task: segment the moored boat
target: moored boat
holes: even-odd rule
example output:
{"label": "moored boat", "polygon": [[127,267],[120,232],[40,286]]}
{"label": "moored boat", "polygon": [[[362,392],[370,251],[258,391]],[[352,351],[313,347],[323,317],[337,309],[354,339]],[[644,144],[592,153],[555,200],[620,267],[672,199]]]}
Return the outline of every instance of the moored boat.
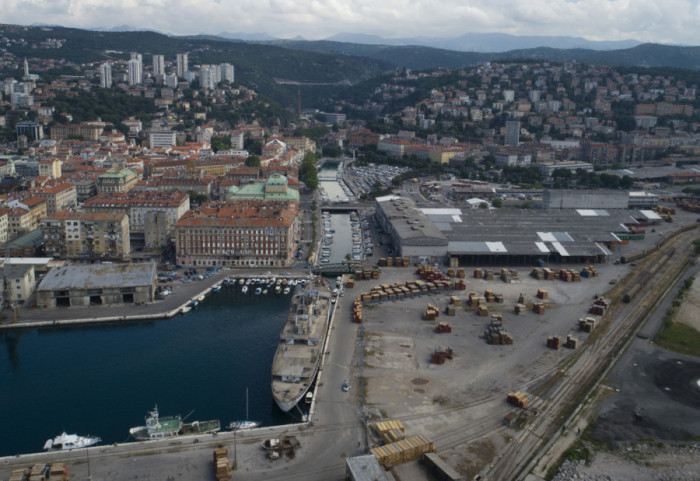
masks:
{"label": "moored boat", "polygon": [[271,386],[274,399],[280,408],[286,412],[292,409],[305,395],[317,374],[324,347],[328,327],[330,308],[330,291],[323,278],[318,278],[294,296],[290,313],[280,336],[280,341],[273,361]]}
{"label": "moored boat", "polygon": [[160,418],[157,406],[147,414],[145,426],[132,427],[129,431],[130,435],[135,439],[140,441],[147,440],[154,440],[180,436],[206,434],[214,433],[220,431],[221,427],[219,420],[202,421],[194,421],[190,423],[183,423],[181,416],[175,416]]}
{"label": "moored boat", "polygon": [[48,439],[45,443],[43,449],[48,451],[69,450],[89,447],[101,442],[101,438],[94,436],[80,436],[76,434],[67,434],[66,431],[52,439]]}

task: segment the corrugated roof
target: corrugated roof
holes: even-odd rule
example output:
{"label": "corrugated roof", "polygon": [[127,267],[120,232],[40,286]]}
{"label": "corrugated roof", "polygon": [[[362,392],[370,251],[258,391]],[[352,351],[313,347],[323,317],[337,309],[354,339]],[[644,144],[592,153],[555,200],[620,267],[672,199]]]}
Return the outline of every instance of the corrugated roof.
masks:
{"label": "corrugated roof", "polygon": [[109,264],[103,263],[90,265],[80,264],[73,264],[54,268],[47,274],[38,287],[39,291],[52,290],[83,289],[142,286],[153,285],[156,273],[156,263],[122,264]]}

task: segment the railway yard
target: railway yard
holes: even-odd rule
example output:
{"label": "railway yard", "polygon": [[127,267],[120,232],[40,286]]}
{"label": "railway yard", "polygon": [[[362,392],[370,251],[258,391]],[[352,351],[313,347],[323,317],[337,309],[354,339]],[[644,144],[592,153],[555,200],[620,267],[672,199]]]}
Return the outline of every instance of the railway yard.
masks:
{"label": "railway yard", "polygon": [[[595,427],[614,441],[618,431],[636,427],[638,437],[664,438],[698,432],[697,409],[691,392],[680,400],[681,409],[665,401],[669,395],[658,381],[644,384],[624,381],[638,364],[658,378],[675,371],[669,363],[685,362],[688,366],[681,378],[698,372],[691,360],[657,352],[649,340],[633,336],[687,268],[697,229],[668,234],[626,246],[615,257],[625,256],[624,262],[596,266],[585,275],[576,275],[584,266],[551,265],[554,275],[571,281],[531,276],[532,268],[508,268],[507,282],[500,280],[501,267],[492,267],[494,278],[475,277],[475,268],[464,268],[462,280],[456,268],[449,282],[464,281],[464,289],[450,290],[420,285],[416,267],[382,267],[381,279],[360,280],[339,298],[309,424],[260,429],[239,434],[237,439],[230,433],[171,441],[101,447],[89,450],[95,479],[215,479],[211,461],[212,448],[225,447],[238,455],[233,479],[344,480],[344,460],[380,443],[368,425],[379,421],[400,420],[408,436],[423,436],[433,443],[438,455],[466,479],[512,480],[545,478],[557,465],[562,454],[596,415],[616,422],[598,422]],[[13,468],[33,462],[65,461],[75,476],[87,475],[85,454],[52,453],[0,459],[0,479],[6,479]],[[262,455],[258,444],[265,438],[294,434],[302,443],[293,458],[269,461]],[[432,479],[423,464],[414,461],[392,466],[397,479],[408,480]],[[352,323],[357,311],[356,298],[373,290],[392,294],[367,298],[360,309],[363,323]],[[558,350],[547,345],[553,335],[564,341],[569,336],[576,342]],[[614,365],[630,341],[639,346],[635,354]],[[527,399],[520,407],[506,401],[510,392]],[[498,333],[502,342],[487,343],[487,332]],[[350,392],[341,391],[342,378],[350,378]],[[470,292],[478,299],[479,306],[469,304]],[[664,431],[662,416],[673,426]],[[580,329],[590,318],[590,332]]]}

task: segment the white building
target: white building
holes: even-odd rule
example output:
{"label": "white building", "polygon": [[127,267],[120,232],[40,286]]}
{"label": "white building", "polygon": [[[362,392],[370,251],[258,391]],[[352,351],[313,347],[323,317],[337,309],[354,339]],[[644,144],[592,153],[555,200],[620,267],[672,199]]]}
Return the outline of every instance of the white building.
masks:
{"label": "white building", "polygon": [[219,64],[220,76],[220,81],[227,81],[231,83],[234,83],[235,70],[233,65],[227,63]]}
{"label": "white building", "polygon": [[149,134],[149,141],[151,149],[158,148],[167,148],[176,145],[176,132],[169,129],[152,129]]}
{"label": "white building", "polygon": [[184,78],[185,74],[188,70],[188,53],[181,53],[177,55],[176,59],[177,65],[177,78]]}
{"label": "white building", "polygon": [[199,77],[200,87],[210,90],[213,90],[220,81],[220,71],[218,66],[212,65],[202,65],[199,71]]}
{"label": "white building", "polygon": [[505,102],[513,102],[515,93],[513,90],[503,90],[502,94]]}
{"label": "white building", "polygon": [[153,73],[154,77],[158,76],[162,76],[165,74],[165,70],[164,55],[153,55]]}
{"label": "white building", "polygon": [[514,152],[499,152],[494,154],[496,165],[500,167],[509,166],[529,166],[531,163],[531,154],[525,154]]}
{"label": "white building", "polygon": [[178,80],[177,75],[173,74],[167,74],[164,81],[166,86],[172,89],[176,89],[177,88]]}
{"label": "white building", "polygon": [[112,74],[111,67],[109,63],[103,63],[100,67],[100,88],[112,88]]}
{"label": "white building", "polygon": [[141,62],[137,59],[132,58],[128,62],[128,84],[131,86],[136,85],[140,85],[142,82],[142,67]]}
{"label": "white building", "polygon": [[505,145],[516,146],[519,144],[520,125],[520,121],[506,121],[505,128],[505,136],[504,143]]}

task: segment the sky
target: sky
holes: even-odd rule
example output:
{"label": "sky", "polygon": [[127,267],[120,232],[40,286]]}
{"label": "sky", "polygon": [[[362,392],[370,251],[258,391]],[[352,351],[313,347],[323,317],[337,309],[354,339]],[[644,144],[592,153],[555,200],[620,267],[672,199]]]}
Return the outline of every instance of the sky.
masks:
{"label": "sky", "polygon": [[594,40],[636,40],[644,42],[690,45],[700,45],[700,0],[131,0],[0,0],[0,22],[23,25],[46,24],[89,29],[96,28],[109,29],[125,25],[137,29],[151,30],[178,35],[231,32],[265,33],[278,38],[302,37],[308,39],[319,39],[345,32],[369,34],[389,38],[425,36],[432,37],[453,37],[469,33],[505,33],[515,35],[573,36]]}

